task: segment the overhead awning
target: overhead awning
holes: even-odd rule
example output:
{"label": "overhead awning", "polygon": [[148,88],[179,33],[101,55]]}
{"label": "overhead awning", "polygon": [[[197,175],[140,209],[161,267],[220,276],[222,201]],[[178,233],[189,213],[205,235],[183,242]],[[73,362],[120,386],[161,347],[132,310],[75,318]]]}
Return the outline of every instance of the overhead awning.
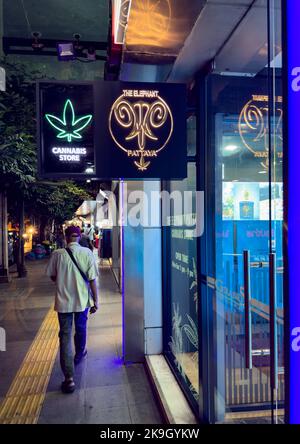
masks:
{"label": "overhead awning", "polygon": [[84,201],[80,207],[77,210],[75,214],[76,216],[80,216],[83,217],[91,214],[95,211],[96,207],[96,201]]}

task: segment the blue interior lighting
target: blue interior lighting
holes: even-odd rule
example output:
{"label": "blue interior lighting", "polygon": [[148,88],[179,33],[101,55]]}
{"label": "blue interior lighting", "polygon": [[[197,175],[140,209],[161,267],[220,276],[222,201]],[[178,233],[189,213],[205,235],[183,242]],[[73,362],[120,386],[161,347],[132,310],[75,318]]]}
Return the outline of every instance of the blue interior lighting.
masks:
{"label": "blue interior lighting", "polygon": [[299,279],[300,273],[300,205],[299,201],[300,189],[300,180],[299,176],[300,160],[300,60],[299,37],[300,11],[300,0],[290,0],[286,2],[287,12],[287,35],[288,61],[287,65],[288,71],[288,137],[289,141],[288,146],[288,245],[289,279],[289,307],[285,308],[289,310],[290,323],[289,328],[289,341],[290,345],[289,362],[290,375],[289,376],[289,419],[291,424],[300,424],[300,283]]}

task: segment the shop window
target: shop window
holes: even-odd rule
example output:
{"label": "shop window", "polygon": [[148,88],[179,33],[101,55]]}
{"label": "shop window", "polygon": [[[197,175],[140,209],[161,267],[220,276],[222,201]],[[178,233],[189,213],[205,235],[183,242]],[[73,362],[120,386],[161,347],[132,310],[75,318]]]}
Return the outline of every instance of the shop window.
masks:
{"label": "shop window", "polygon": [[[199,398],[198,377],[198,294],[196,238],[191,227],[185,224],[185,217],[191,218],[190,210],[195,214],[196,168],[195,163],[188,163],[188,178],[182,181],[172,181],[169,185],[169,192],[179,191],[183,197],[185,192],[190,191],[184,195],[191,201],[186,203],[186,208],[192,208],[181,214],[175,213],[175,209],[171,207],[170,226],[165,229],[167,248],[166,256],[167,269],[166,274],[167,282],[165,312],[166,318],[164,337],[165,337],[165,353],[172,367],[180,381],[183,385],[191,402],[196,404]],[[179,217],[183,215],[182,224],[178,225]]]}

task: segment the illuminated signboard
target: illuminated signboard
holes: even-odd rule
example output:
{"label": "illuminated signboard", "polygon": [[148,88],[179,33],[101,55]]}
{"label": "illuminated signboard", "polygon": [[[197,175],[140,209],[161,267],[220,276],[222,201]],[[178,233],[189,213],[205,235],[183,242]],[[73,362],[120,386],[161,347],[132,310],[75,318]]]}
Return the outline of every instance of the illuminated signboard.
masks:
{"label": "illuminated signboard", "polygon": [[99,127],[100,140],[96,141],[97,162],[100,166],[100,177],[119,178],[147,178],[176,179],[185,178],[187,173],[187,165],[186,152],[187,148],[186,131],[186,92],[185,85],[175,84],[116,82],[95,82],[95,88],[96,98],[94,103],[102,103],[101,107],[95,106],[96,120],[103,123]]}
{"label": "illuminated signboard", "polygon": [[187,174],[186,107],[186,85],[150,83],[130,83],[97,81],[89,83],[39,82],[38,93],[38,107],[40,158],[40,177],[64,177],[74,178],[87,175],[101,179],[116,179],[120,178],[135,179],[176,179],[185,178]]}
{"label": "illuminated signboard", "polygon": [[38,95],[38,109],[40,157],[40,175],[44,177],[52,177],[73,178],[83,176],[95,176],[94,132],[93,85],[85,83],[79,84],[52,82],[39,82]]}
{"label": "illuminated signboard", "polygon": [[300,120],[300,60],[299,43],[300,1],[291,1],[286,2],[287,14],[286,34],[287,40],[287,63],[286,68],[288,72],[288,127],[288,193],[286,197],[286,201],[288,206],[287,211],[286,220],[288,228],[288,277],[289,297],[286,306],[288,313],[289,326],[286,331],[288,350],[286,350],[287,371],[289,376],[287,383],[287,396],[288,404],[289,422],[293,424],[300,424],[300,307],[300,285],[299,281],[300,269],[299,253],[300,249],[300,209],[299,202],[300,186],[299,175],[300,153],[299,146],[300,128],[299,124]]}

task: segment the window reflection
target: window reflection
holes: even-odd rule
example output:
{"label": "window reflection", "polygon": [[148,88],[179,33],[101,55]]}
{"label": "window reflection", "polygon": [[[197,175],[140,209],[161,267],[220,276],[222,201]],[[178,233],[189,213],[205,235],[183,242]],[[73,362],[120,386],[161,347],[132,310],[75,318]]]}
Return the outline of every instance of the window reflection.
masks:
{"label": "window reflection", "polygon": [[[174,212],[174,208],[171,214],[171,225],[168,234],[170,246],[169,256],[169,269],[170,283],[168,304],[171,315],[167,335],[168,341],[167,348],[167,352],[173,365],[183,382],[192,397],[197,401],[199,396],[198,377],[198,322],[197,318],[198,308],[198,292],[197,269],[196,244],[196,238],[191,235],[192,230],[184,225],[179,226],[172,223]],[[182,193],[185,191],[196,191],[196,168],[194,163],[188,164],[188,178],[182,181],[172,181],[170,184],[170,191],[179,191]],[[193,194],[192,201],[186,206],[191,208],[195,213],[195,203]]]}

